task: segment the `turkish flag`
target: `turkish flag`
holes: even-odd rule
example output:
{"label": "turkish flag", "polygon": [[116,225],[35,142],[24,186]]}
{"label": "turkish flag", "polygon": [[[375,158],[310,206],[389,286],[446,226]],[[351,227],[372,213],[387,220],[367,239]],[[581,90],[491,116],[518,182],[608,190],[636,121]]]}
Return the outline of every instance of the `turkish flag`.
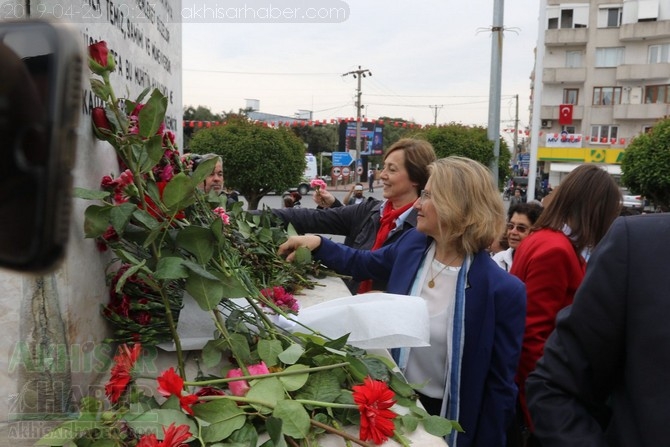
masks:
{"label": "turkish flag", "polygon": [[568,125],[572,124],[573,106],[572,104],[561,104],[559,108],[559,124],[564,125]]}

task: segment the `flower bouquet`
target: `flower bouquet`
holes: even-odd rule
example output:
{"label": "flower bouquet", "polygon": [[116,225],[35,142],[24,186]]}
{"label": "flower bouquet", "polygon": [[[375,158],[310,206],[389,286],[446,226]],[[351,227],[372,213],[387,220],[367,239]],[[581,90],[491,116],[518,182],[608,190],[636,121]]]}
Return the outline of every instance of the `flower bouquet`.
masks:
{"label": "flower bouquet", "polygon": [[[306,262],[287,265],[273,249],[286,236],[267,223],[268,215],[250,215],[237,208],[226,210],[225,199],[205,194],[198,187],[215,166],[215,158],[202,162],[192,173],[174,145],[174,136],[163,128],[167,100],[157,91],[145,91],[134,101],[117,99],[108,79],[114,67],[105,43],[100,41],[89,48],[89,66],[95,75],[90,84],[105,106],[92,112],[94,134],[114,147],[122,174],[102,180],[102,191],[78,190],[78,197],[99,201],[85,210],[85,234],[113,252],[116,271],[111,274],[112,301],[103,309],[111,320],[120,315],[140,326],[160,319],[161,336],[129,326],[124,333],[114,333],[120,344],[105,389],[106,401],[85,397],[79,404],[79,416],[65,422],[38,442],[42,445],[92,447],[257,446],[315,446],[323,433],[339,435],[350,445],[380,444],[391,438],[408,446],[407,435],[420,425],[430,434],[443,437],[459,424],[427,413],[417,403],[414,388],[408,384],[388,357],[374,355],[348,344],[346,335],[336,339],[324,337],[306,327],[288,332],[273,322],[272,315],[290,320],[298,308],[290,292],[311,284],[305,279],[311,259],[307,250],[300,254]],[[179,290],[186,291],[211,318],[217,332],[201,351],[201,365],[219,372],[216,376],[199,372],[188,378],[176,324]],[[142,354],[168,332],[176,347],[176,364],[156,376],[149,359],[145,362]],[[345,430],[346,426],[359,426],[358,437]]]}

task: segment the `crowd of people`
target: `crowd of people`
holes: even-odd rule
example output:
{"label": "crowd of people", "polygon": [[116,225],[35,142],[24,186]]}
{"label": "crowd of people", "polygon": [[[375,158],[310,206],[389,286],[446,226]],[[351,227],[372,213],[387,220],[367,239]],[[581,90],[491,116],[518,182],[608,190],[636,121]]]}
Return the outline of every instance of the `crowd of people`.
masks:
{"label": "crowd of people", "polygon": [[[392,355],[411,384],[424,384],[416,393],[427,412],[459,421],[464,431],[449,434],[449,446],[517,447],[663,445],[669,430],[663,420],[670,392],[665,383],[665,367],[670,365],[670,331],[665,321],[670,312],[670,301],[664,299],[670,286],[663,254],[670,245],[670,215],[622,217],[620,190],[610,175],[595,164],[582,164],[566,176],[543,203],[511,200],[506,214],[502,197],[486,166],[458,155],[438,159],[429,142],[405,137],[387,149],[379,176],[384,199],[363,196],[363,184],[354,184],[342,203],[327,190],[316,190],[312,197],[318,208],[283,207],[272,212],[302,235],[290,237],[278,250],[291,261],[297,248],[306,246],[325,265],[350,278],[346,283],[353,295],[374,291],[421,296],[429,309],[430,346],[393,349]],[[344,244],[336,243],[321,234],[345,235]]]}

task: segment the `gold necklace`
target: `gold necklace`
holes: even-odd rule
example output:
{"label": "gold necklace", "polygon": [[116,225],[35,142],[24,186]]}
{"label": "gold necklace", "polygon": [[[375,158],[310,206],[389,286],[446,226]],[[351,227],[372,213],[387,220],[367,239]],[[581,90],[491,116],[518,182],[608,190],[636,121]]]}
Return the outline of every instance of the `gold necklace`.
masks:
{"label": "gold necklace", "polygon": [[456,256],[447,263],[442,268],[437,274],[433,275],[433,261],[435,261],[435,256],[433,259],[430,264],[430,273],[432,277],[428,282],[428,287],[430,288],[434,288],[435,284],[435,279],[445,270],[459,257],[458,253]]}

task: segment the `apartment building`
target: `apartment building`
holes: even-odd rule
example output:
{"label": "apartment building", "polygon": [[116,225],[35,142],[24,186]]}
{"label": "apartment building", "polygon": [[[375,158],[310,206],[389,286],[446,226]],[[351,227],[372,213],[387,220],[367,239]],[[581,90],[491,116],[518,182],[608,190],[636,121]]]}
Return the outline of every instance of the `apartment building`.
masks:
{"label": "apartment building", "polygon": [[651,128],[657,120],[670,115],[670,0],[625,0],[615,3],[610,0],[596,0],[566,3],[554,0],[548,0],[544,33],[544,52],[542,66],[542,88],[540,118],[541,126],[538,144],[538,165],[545,178],[548,174],[549,184],[557,185],[565,175],[580,164],[588,162],[600,163],[615,177],[621,174],[620,165],[621,156],[633,137]]}

